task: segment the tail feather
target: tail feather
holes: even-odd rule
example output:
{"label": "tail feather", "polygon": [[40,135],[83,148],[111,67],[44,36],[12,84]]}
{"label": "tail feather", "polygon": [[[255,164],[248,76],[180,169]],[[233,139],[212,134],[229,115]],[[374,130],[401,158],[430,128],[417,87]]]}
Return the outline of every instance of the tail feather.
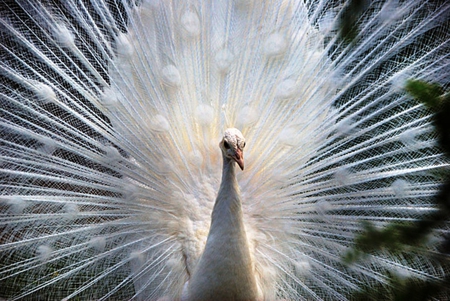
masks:
{"label": "tail feather", "polygon": [[4,297],[16,300],[23,298],[154,299],[160,298],[181,299],[184,284],[189,278],[204,247],[213,203],[219,186],[221,158],[218,142],[225,127],[238,127],[246,137],[246,171],[238,175],[243,201],[245,220],[259,286],[266,300],[346,299],[359,284],[388,283],[385,270],[424,279],[439,279],[446,271],[415,252],[398,258],[381,252],[348,269],[340,260],[366,220],[381,228],[391,222],[411,222],[435,210],[431,199],[441,184],[432,173],[448,165],[435,140],[428,111],[402,92],[406,79],[413,78],[448,84],[449,64],[448,20],[450,5],[422,1],[373,1],[357,21],[359,30],[350,44],[340,38],[338,24],[346,15],[345,5],[327,1],[201,1],[178,4],[173,1],[144,1],[138,4],[122,1],[63,1],[55,3],[21,0],[13,4],[2,3],[6,9],[0,15],[0,82],[1,204],[0,283],[9,290]]}

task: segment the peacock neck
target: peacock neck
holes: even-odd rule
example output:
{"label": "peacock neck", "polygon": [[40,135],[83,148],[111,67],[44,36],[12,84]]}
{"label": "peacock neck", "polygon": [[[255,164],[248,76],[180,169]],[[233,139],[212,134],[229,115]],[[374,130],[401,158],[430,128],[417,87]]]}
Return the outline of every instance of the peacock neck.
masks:
{"label": "peacock neck", "polygon": [[224,157],[222,180],[218,195],[213,209],[210,230],[205,248],[189,285],[190,296],[189,300],[235,300],[250,301],[257,300],[257,291],[254,271],[243,221],[243,215],[238,184],[236,179],[235,162]]}
{"label": "peacock neck", "polygon": [[[226,158],[224,155],[223,161],[222,178],[221,183],[212,214],[211,227],[213,226],[214,221],[221,221],[225,213],[227,215],[241,221],[240,225],[243,220],[241,205],[240,195],[240,191],[238,183],[236,177],[236,163],[232,159]],[[227,208],[234,210],[231,211],[222,211]]]}
{"label": "peacock neck", "polygon": [[208,237],[215,235],[231,238],[231,242],[236,242],[235,248],[244,249],[248,253],[248,247],[247,238],[244,226],[241,199],[239,186],[236,177],[236,164],[232,159],[226,158],[224,155],[223,161],[222,180],[213,210],[211,218],[211,225]]}

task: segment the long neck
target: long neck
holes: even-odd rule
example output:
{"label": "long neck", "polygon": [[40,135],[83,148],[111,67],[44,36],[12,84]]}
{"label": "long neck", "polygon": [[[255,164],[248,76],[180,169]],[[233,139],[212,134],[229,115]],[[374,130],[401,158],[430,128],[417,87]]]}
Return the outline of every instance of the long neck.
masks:
{"label": "long neck", "polygon": [[[211,228],[210,232],[222,230],[229,231],[240,230],[240,228],[243,224],[242,208],[241,203],[239,186],[236,177],[236,165],[233,160],[226,158],[224,155],[223,160],[223,166],[221,183],[212,214],[211,224]],[[238,223],[227,229],[222,229],[225,227],[219,226],[229,219],[235,220]]]}
{"label": "long neck", "polygon": [[257,291],[255,277],[243,221],[243,217],[239,189],[235,173],[235,163],[224,157],[222,180],[218,195],[213,210],[210,230],[204,252],[189,283],[189,300],[233,300],[252,301],[257,299]]}

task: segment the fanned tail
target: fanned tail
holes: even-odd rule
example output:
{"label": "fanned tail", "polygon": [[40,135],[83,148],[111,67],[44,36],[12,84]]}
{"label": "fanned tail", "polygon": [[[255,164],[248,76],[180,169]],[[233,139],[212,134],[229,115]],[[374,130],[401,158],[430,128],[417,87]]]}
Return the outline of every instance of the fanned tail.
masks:
{"label": "fanned tail", "polygon": [[[380,228],[391,222],[411,222],[435,210],[431,198],[440,186],[439,177],[432,174],[448,164],[437,148],[428,111],[404,93],[403,87],[409,77],[448,85],[449,67],[448,4],[433,4],[427,1],[374,1],[357,20],[359,30],[350,44],[341,39],[338,23],[345,17],[346,5],[327,1],[154,1],[66,1],[51,3],[28,0],[2,4],[4,12],[0,13],[0,105],[0,212],[1,245],[0,284],[7,289],[4,296],[12,300],[32,298],[71,299],[179,299],[206,241],[212,207],[218,190],[221,169],[220,138],[225,127],[238,127],[246,138],[246,170],[238,174],[246,223],[259,287],[266,300],[285,299],[297,300],[344,299],[361,284],[388,283],[384,271],[392,270],[421,279],[440,279],[445,271],[418,253],[400,257],[379,253],[349,269],[340,260],[365,220]],[[438,230],[433,235],[439,243]]]}

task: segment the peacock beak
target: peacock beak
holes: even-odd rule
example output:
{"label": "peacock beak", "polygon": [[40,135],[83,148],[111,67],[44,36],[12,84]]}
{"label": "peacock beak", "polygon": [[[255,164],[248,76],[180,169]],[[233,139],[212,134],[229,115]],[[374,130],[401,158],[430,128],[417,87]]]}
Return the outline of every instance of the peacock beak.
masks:
{"label": "peacock beak", "polygon": [[243,153],[240,149],[236,149],[235,152],[235,153],[232,157],[242,170],[244,170],[244,160]]}

